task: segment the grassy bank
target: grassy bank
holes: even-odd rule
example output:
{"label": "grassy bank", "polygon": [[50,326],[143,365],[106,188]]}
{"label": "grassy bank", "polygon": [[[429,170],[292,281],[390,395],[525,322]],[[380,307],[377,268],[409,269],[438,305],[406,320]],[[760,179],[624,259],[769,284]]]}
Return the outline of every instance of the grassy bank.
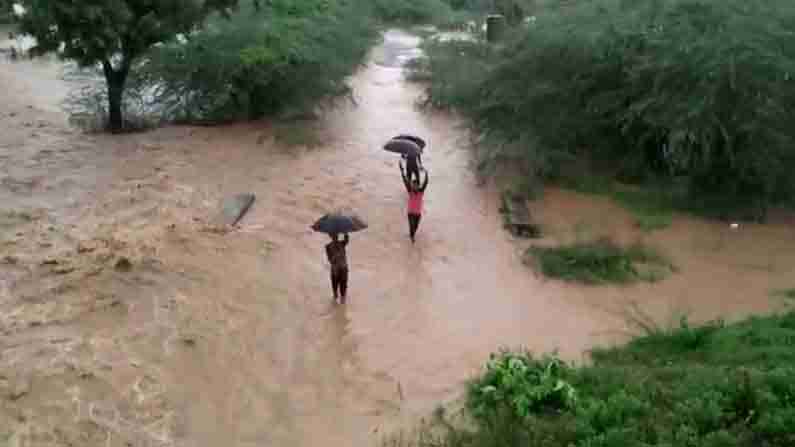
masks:
{"label": "grassy bank", "polygon": [[593,364],[586,366],[568,365],[552,357],[538,358],[528,354],[502,353],[492,358],[483,374],[472,382],[468,389],[464,413],[457,418],[439,419],[424,429],[418,440],[404,437],[400,445],[461,447],[512,446],[577,447],[662,446],[691,447],[766,447],[795,445],[795,312],[777,316],[755,317],[732,325],[718,322],[692,328],[685,319],[679,328],[672,330],[647,329],[647,335],[635,339],[624,346],[593,351]]}
{"label": "grassy bank", "polygon": [[[532,24],[516,27],[501,45],[455,42],[427,44],[428,60],[418,65],[413,78],[428,81],[427,103],[435,107],[454,108],[468,116],[478,138],[481,159],[487,163],[507,162],[524,165],[526,173],[541,182],[569,177],[595,173],[635,185],[669,183],[681,189],[690,209],[704,214],[763,220],[768,206],[791,205],[795,196],[795,153],[790,149],[795,139],[788,109],[795,95],[791,73],[795,72],[795,53],[789,43],[795,12],[795,4],[779,0],[761,8],[739,0],[675,0],[671,2],[599,0],[591,2],[544,2]],[[664,219],[648,226],[664,226]]]}
{"label": "grassy bank", "polygon": [[525,262],[529,264],[537,263],[540,271],[547,277],[589,284],[603,284],[608,283],[623,284],[639,281],[653,282],[664,278],[674,270],[673,265],[655,250],[640,244],[624,247],[607,240],[589,241],[554,247],[530,247],[525,254]]}

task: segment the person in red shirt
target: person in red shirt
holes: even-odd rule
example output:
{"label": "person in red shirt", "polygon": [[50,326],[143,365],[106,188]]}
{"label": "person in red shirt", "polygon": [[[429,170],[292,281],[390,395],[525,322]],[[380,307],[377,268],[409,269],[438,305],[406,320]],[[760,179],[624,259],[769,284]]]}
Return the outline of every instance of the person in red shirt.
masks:
{"label": "person in red shirt", "polygon": [[410,180],[406,175],[402,162],[399,165],[402,179],[408,193],[408,216],[410,237],[413,244],[415,241],[415,235],[421,219],[424,193],[428,185],[429,179],[429,175],[427,169],[424,170],[425,174],[425,180],[421,186],[418,178],[414,178]]}

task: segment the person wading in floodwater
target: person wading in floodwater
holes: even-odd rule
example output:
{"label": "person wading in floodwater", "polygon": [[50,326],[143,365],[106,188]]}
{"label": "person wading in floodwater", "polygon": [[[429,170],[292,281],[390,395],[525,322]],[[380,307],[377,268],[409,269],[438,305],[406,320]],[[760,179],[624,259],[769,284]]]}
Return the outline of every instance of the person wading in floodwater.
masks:
{"label": "person wading in floodwater", "polygon": [[342,304],[346,303],[348,279],[348,268],[346,251],[346,247],[349,241],[349,235],[345,232],[343,240],[339,240],[338,234],[330,234],[332,241],[325,246],[328,260],[331,266],[331,280],[335,304],[337,302]]}
{"label": "person wading in floodwater", "polygon": [[406,163],[406,170],[409,181],[413,181],[420,182],[420,171],[425,169],[422,166],[421,154],[418,152],[410,152],[412,153],[402,154],[402,158]]}
{"label": "person wading in floodwater", "polygon": [[415,241],[415,235],[421,219],[424,193],[428,185],[429,179],[428,171],[424,169],[425,175],[425,180],[420,187],[419,174],[417,174],[417,178],[412,178],[405,173],[402,163],[399,164],[402,178],[408,194],[408,216],[410,237],[413,244]]}

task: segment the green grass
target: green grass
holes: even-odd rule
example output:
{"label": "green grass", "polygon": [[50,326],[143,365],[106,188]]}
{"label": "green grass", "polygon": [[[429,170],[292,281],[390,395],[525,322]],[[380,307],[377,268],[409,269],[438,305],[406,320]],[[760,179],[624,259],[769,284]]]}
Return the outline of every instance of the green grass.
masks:
{"label": "green grass", "polygon": [[795,288],[792,288],[788,289],[776,290],[771,293],[773,296],[778,297],[784,298],[788,300],[795,300]]}
{"label": "green grass", "polygon": [[623,284],[639,281],[653,282],[662,279],[675,269],[673,265],[660,254],[651,248],[638,244],[627,247],[622,247],[606,239],[596,241],[582,242],[555,247],[531,247],[526,251],[525,262],[536,260],[542,273],[547,277],[588,284],[605,284],[610,283]]}
{"label": "green grass", "polygon": [[588,175],[583,175],[574,180],[566,180],[558,183],[558,185],[581,193],[606,196],[629,211],[633,215],[636,225],[644,231],[649,232],[666,228],[671,225],[674,213],[682,208],[680,200],[671,185],[635,187],[613,182],[603,177]]}
{"label": "green grass", "polygon": [[472,381],[467,390],[465,408],[458,418],[438,418],[422,430],[421,435],[390,446],[497,447],[541,446],[546,447],[680,447],[782,447],[795,445],[795,312],[751,319],[732,324],[719,321],[691,327],[685,318],[675,329],[653,329],[623,346],[593,350],[591,364],[584,366],[566,364],[550,356],[538,358],[526,353],[503,352],[493,357],[483,374]]}
{"label": "green grass", "polygon": [[321,146],[323,142],[319,134],[311,122],[299,121],[293,122],[276,123],[273,128],[273,133],[275,141],[282,144],[291,149],[300,147],[311,148]]}

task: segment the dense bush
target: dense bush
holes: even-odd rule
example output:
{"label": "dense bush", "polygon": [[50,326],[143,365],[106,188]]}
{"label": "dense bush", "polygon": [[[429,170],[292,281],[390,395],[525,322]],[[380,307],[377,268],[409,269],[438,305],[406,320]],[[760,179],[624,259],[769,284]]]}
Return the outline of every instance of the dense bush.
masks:
{"label": "dense bush", "polygon": [[[795,198],[795,176],[791,175],[795,162],[795,129],[790,125],[795,99],[795,39],[795,3],[782,0],[767,2],[764,6],[740,0],[643,0],[638,2],[600,0],[591,2],[551,2],[537,11],[537,21],[510,39],[502,50],[461,52],[456,44],[433,44],[428,74],[432,80],[429,94],[432,104],[458,107],[471,116],[473,123],[497,149],[547,163],[536,173],[553,177],[573,159],[606,168],[624,181],[643,181],[655,177],[686,177],[687,194],[702,202],[703,207],[755,207],[762,214],[766,206]],[[452,72],[457,66],[483,69],[456,77]],[[469,61],[474,55],[481,57],[477,63]]]}
{"label": "dense bush", "polygon": [[505,351],[491,357],[487,365],[484,375],[470,384],[468,396],[468,407],[474,416],[483,421],[489,422],[490,416],[501,413],[502,407],[522,418],[544,411],[561,411],[576,407],[576,394],[572,386],[560,378],[562,370],[568,366],[553,358],[535,359],[529,354],[518,355]]}
{"label": "dense bush", "polygon": [[249,5],[233,15],[229,20],[217,17],[205,29],[190,36],[183,42],[162,46],[152,53],[132,82],[138,92],[145,92],[147,99],[171,119],[191,121],[218,121],[240,119],[254,119],[282,111],[286,108],[309,108],[322,100],[351,94],[346,79],[360,63],[377,35],[367,3],[362,1],[335,1],[318,0],[302,2],[270,2],[258,11]]}
{"label": "dense bush", "polygon": [[468,391],[468,419],[475,423],[462,424],[447,420],[441,434],[403,445],[462,447],[511,446],[576,447],[614,447],[621,446],[654,447],[766,447],[795,445],[795,312],[784,315],[753,319],[730,325],[718,322],[692,328],[684,319],[680,328],[673,330],[651,329],[648,335],[636,339],[625,346],[593,351],[593,364],[579,367],[564,364],[550,356],[541,362],[526,354],[501,354],[490,361],[485,372]]}
{"label": "dense bush", "polygon": [[0,0],[0,24],[5,24],[13,22],[14,17],[13,12],[13,2],[9,0]]}
{"label": "dense bush", "polygon": [[375,15],[383,21],[415,24],[436,23],[442,21],[448,16],[452,15],[452,10],[448,4],[442,0],[374,0],[372,3],[374,9]]}

